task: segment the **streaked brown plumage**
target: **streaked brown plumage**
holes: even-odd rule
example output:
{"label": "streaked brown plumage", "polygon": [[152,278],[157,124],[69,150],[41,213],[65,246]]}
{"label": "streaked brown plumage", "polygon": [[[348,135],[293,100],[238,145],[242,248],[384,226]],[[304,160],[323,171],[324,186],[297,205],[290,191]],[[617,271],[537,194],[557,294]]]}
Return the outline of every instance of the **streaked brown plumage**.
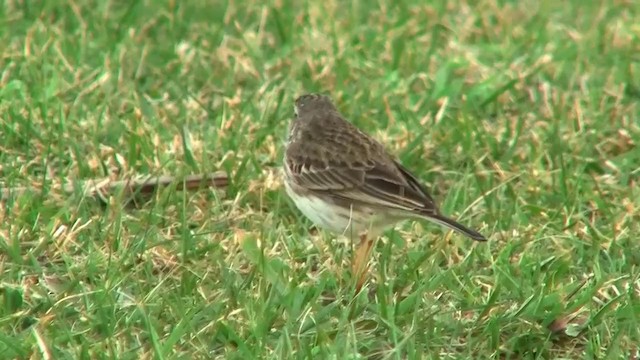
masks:
{"label": "streaked brown plumage", "polygon": [[318,94],[305,94],[295,100],[295,117],[291,124],[284,159],[285,189],[297,207],[315,224],[333,232],[359,236],[365,242],[380,235],[385,229],[403,220],[411,218],[423,218],[455,230],[475,240],[486,241],[485,237],[476,231],[468,228],[449,218],[442,215],[433,199],[420,181],[390,155],[380,143],[344,119],[329,97]]}

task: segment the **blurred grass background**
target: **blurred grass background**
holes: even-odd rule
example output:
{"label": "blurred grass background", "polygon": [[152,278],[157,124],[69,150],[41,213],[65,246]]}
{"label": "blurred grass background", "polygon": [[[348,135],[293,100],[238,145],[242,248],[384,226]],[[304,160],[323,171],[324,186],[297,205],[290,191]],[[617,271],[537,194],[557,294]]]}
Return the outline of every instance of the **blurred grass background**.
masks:
{"label": "blurred grass background", "polygon": [[[639,201],[640,4],[634,1],[377,1],[177,1],[7,0],[0,7],[0,188],[28,187],[26,194],[7,196],[0,205],[0,357],[24,359],[323,358],[331,359],[496,358],[629,358],[638,353],[640,305],[638,233]],[[379,139],[431,187],[444,212],[483,232],[491,241],[478,245],[428,224],[408,222],[387,233],[376,250],[369,289],[354,298],[347,270],[351,243],[314,230],[284,196],[278,172],[294,97],[311,90],[330,94],[347,118]],[[224,191],[181,192],[166,188],[140,209],[125,208],[115,196],[104,206],[78,191],[70,196],[59,190],[70,181],[109,177],[115,180],[146,174],[184,175],[227,170],[233,184]]]}

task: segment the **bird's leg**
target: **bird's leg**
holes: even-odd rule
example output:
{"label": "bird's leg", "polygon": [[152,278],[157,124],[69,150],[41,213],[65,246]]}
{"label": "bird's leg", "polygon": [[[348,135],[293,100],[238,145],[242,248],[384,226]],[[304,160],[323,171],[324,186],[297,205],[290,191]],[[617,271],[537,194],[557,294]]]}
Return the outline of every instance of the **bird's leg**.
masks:
{"label": "bird's leg", "polygon": [[368,263],[370,258],[374,243],[374,239],[368,237],[368,235],[366,232],[360,235],[360,242],[355,251],[355,257],[352,263],[352,272],[357,280],[356,287],[356,293],[359,293],[366,280],[367,276],[368,268]]}

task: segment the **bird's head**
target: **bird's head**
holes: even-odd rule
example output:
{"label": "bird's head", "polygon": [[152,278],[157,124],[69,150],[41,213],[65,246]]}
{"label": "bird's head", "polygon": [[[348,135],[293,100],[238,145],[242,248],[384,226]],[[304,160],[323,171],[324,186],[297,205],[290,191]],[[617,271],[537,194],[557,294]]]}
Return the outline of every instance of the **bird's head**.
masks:
{"label": "bird's head", "polygon": [[299,96],[295,101],[294,106],[295,117],[300,117],[304,115],[319,111],[335,111],[336,109],[330,97],[321,94],[315,93],[310,93]]}

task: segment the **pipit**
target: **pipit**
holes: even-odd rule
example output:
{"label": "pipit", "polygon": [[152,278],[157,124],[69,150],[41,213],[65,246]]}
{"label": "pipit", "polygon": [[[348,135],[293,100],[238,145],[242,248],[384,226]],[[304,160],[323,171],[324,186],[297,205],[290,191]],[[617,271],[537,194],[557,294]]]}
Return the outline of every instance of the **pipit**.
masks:
{"label": "pipit", "polygon": [[337,109],[329,97],[321,94],[305,94],[295,100],[294,108],[295,116],[290,125],[284,159],[284,181],[286,192],[301,212],[316,225],[332,232],[359,239],[352,262],[352,269],[357,280],[356,291],[360,290],[365,280],[365,275],[374,242],[386,229],[402,221],[413,218],[430,220],[479,241],[487,241],[483,235],[443,215],[427,190],[411,172],[403,166],[386,151],[383,145],[346,120]]}

